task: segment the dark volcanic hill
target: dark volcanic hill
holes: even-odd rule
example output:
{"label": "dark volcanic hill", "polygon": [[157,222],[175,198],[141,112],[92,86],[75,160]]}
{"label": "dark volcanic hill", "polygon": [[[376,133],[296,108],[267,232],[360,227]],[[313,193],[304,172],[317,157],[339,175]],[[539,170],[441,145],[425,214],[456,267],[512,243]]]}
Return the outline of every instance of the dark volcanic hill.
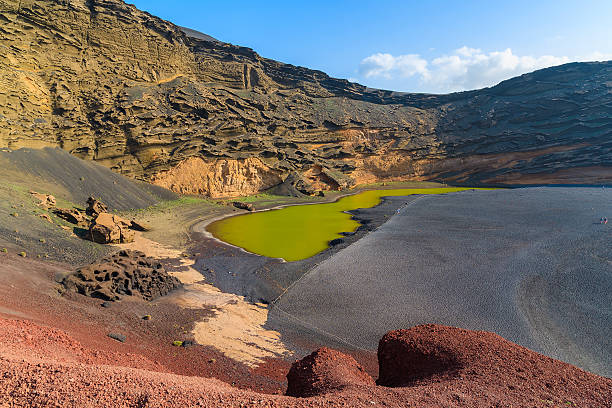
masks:
{"label": "dark volcanic hill", "polygon": [[166,22],[119,0],[0,0],[0,148],[59,146],[77,156],[98,161],[116,171],[182,192],[226,196],[254,193],[283,182],[297,184],[302,190],[335,189],[358,183],[382,180],[421,179],[474,184],[519,183],[612,183],[612,62],[568,64],[531,73],[482,90],[444,95],[409,94],[371,89],[312,70],[263,58],[250,49],[223,43]]}

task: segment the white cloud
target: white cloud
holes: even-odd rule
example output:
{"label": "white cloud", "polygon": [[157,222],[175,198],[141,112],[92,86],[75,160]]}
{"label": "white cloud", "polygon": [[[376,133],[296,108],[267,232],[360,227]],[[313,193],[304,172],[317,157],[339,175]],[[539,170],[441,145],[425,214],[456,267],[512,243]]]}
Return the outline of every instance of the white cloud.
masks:
{"label": "white cloud", "polygon": [[427,75],[427,61],[415,54],[401,55],[396,57],[387,53],[376,53],[362,60],[360,66],[360,73],[367,78],[374,77],[381,77],[390,79],[397,75],[404,77],[409,77],[416,74]]}
{"label": "white cloud", "polygon": [[506,79],[539,69],[562,64],[572,61],[588,61],[610,59],[612,55],[595,52],[585,56],[572,58],[565,56],[560,57],[549,55],[535,57],[515,55],[510,48],[500,51],[495,51],[487,53],[479,49],[464,46],[447,55],[441,56],[428,61],[416,54],[394,56],[387,53],[380,53],[374,54],[362,60],[359,71],[363,78],[370,79],[380,78],[388,80],[396,80],[410,78],[416,79],[430,92],[448,92],[480,88],[494,85]]}

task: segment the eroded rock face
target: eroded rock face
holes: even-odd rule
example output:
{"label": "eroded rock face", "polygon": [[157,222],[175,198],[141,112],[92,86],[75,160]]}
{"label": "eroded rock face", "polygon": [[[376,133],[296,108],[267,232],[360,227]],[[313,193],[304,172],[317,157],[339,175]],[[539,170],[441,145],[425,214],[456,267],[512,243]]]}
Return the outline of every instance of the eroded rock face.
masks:
{"label": "eroded rock face", "polygon": [[221,159],[210,162],[198,157],[187,159],[168,171],[162,172],[152,178],[153,183],[183,194],[201,194],[213,197],[232,197],[250,195],[272,187],[282,182],[281,171],[270,168],[260,158],[234,159]]}
{"label": "eroded rock face", "polygon": [[94,242],[102,244],[116,244],[133,242],[135,234],[134,231],[130,229],[131,225],[131,221],[110,213],[100,213],[92,222],[89,229],[90,239]]}
{"label": "eroded rock face", "polygon": [[292,172],[303,174],[305,192],[339,188],[320,174],[332,174],[339,186],[383,180],[434,179],[466,184],[566,180],[577,183],[612,181],[611,108],[612,62],[568,64],[531,73],[482,90],[446,95],[413,94],[374,90],[315,71],[262,58],[250,49],[187,35],[179,27],[143,12],[119,0],[69,1],[39,0],[1,0],[0,63],[0,148],[59,146],[82,158],[95,160],[118,172],[173,188],[177,192],[228,197],[255,193],[280,183]]}
{"label": "eroded rock face", "polygon": [[86,214],[93,217],[97,217],[100,213],[107,213],[108,211],[108,207],[101,201],[92,196],[90,196],[87,200],[87,202],[86,202],[88,206],[86,210]]}
{"label": "eroded rock face", "polygon": [[58,217],[63,219],[73,224],[82,225],[86,224],[86,218],[84,214],[76,208],[66,209],[58,208],[53,211]]}
{"label": "eroded rock face", "polygon": [[79,269],[73,274],[65,278],[62,283],[67,289],[84,295],[109,301],[119,300],[124,296],[134,296],[149,301],[165,295],[171,291],[181,286],[180,280],[169,275],[158,261],[145,255],[141,251],[123,250],[99,262]]}
{"label": "eroded rock face", "polygon": [[357,362],[353,357],[327,347],[323,347],[293,364],[287,376],[288,386],[286,395],[297,397],[310,397],[338,390],[348,386],[360,385],[371,386],[375,385],[374,381]]}

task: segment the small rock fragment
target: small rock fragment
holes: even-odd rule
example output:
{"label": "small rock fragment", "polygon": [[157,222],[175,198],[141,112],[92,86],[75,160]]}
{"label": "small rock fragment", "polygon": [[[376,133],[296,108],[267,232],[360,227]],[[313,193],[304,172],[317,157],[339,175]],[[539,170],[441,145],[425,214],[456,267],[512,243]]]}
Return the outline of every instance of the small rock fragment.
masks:
{"label": "small rock fragment", "polygon": [[242,209],[249,211],[254,211],[254,206],[250,203],[241,202],[237,201],[233,201],[232,205],[237,208]]}
{"label": "small rock fragment", "polygon": [[150,226],[143,222],[138,222],[134,220],[131,220],[130,224],[130,228],[133,229],[137,231],[148,231],[151,229]]}
{"label": "small rock fragment", "polygon": [[127,338],[126,335],[125,335],[118,333],[109,333],[108,336],[109,337],[123,343],[124,342],[125,342]]}
{"label": "small rock fragment", "polygon": [[51,223],[53,223],[52,219],[51,218],[48,214],[39,214],[39,218],[40,217]]}
{"label": "small rock fragment", "polygon": [[23,251],[18,254],[18,255],[22,257],[26,257],[27,255],[25,251]]}
{"label": "small rock fragment", "polygon": [[143,320],[147,320],[147,321],[152,319],[152,316],[148,314],[146,316],[145,314],[142,318]]}
{"label": "small rock fragment", "polygon": [[183,345],[183,342],[181,341],[173,341],[172,344],[174,346],[179,347]]}

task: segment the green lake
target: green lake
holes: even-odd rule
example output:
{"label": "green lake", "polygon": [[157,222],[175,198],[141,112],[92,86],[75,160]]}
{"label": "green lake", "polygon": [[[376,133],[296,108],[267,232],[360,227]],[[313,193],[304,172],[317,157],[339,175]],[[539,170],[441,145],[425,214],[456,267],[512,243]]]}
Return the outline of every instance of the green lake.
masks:
{"label": "green lake", "polygon": [[383,196],[404,196],[416,194],[438,194],[468,190],[471,188],[428,188],[424,189],[407,189],[369,190],[343,197],[335,202],[303,205],[295,205],[273,210],[257,212],[230,217],[212,223],[206,228],[214,237],[253,253],[275,258],[282,258],[287,261],[298,261],[312,256],[326,249],[331,240],[342,237],[341,232],[353,232],[360,226],[359,222],[351,219],[352,215],[344,212],[360,208],[370,208],[379,204]]}

